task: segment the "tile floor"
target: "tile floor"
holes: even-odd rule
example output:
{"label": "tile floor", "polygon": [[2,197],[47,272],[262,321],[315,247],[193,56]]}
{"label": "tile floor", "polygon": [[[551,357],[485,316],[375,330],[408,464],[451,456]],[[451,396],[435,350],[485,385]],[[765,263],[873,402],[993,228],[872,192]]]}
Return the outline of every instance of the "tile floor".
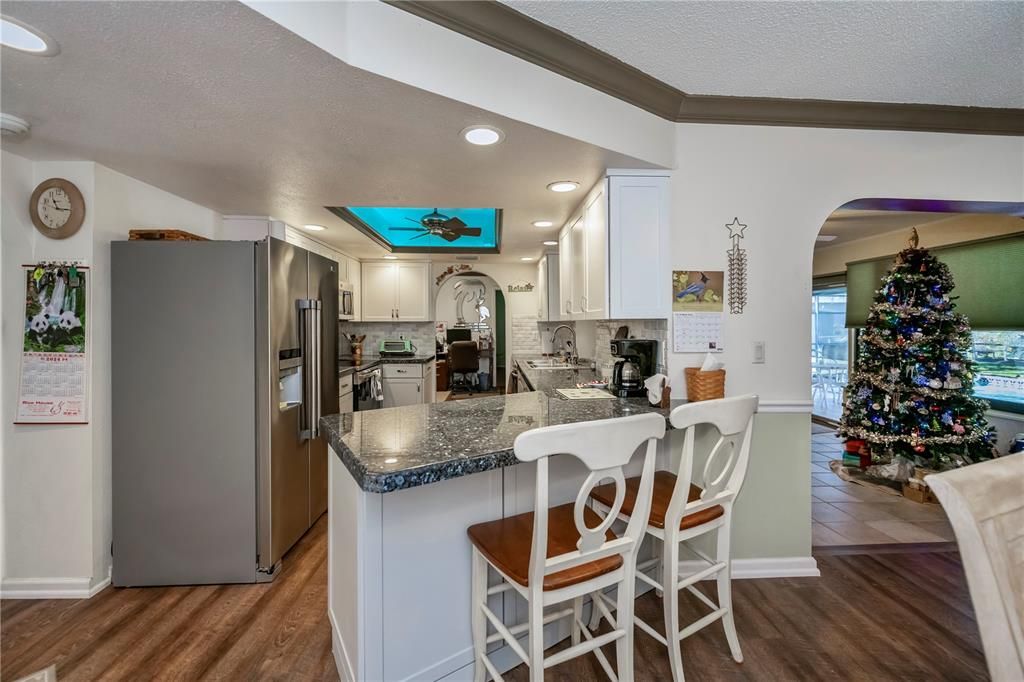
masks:
{"label": "tile floor", "polygon": [[811,467],[812,477],[812,545],[821,546],[944,542],[954,541],[953,532],[940,505],[913,502],[902,497],[844,481],[831,472],[828,461],[842,457],[842,444],[831,429],[812,423]]}

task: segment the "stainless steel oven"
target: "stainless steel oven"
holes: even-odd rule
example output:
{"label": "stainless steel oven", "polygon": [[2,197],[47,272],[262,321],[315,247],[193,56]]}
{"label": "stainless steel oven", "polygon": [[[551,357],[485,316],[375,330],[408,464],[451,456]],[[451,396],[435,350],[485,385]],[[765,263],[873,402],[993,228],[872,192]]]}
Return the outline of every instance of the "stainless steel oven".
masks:
{"label": "stainless steel oven", "polygon": [[382,408],[383,394],[382,371],[379,366],[356,372],[353,390],[355,411],[362,411]]}

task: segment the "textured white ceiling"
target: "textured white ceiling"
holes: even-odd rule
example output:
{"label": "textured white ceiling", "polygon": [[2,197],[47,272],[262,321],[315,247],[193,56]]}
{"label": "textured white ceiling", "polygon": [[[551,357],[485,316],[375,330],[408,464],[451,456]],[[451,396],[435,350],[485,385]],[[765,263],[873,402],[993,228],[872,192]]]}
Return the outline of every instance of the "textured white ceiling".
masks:
{"label": "textured white ceiling", "polygon": [[[358,256],[380,256],[383,250],[322,208],[327,205],[378,205],[496,207],[505,209],[502,261],[537,255],[558,230],[533,228],[529,222],[544,218],[562,222],[582,198],[582,191],[560,196],[545,189],[547,182],[576,178],[586,188],[607,167],[644,167],[635,160],[352,68],[237,2],[3,2],[4,13],[23,20],[54,37],[62,47],[55,58],[34,57],[2,48],[2,111],[26,118],[33,126],[29,140],[2,143],[10,152],[35,159],[92,160],[226,214],[271,215],[294,225],[317,222],[329,228],[316,236]],[[459,131],[473,123],[495,124],[506,132],[505,143],[489,148],[474,147],[460,140]]]}
{"label": "textured white ceiling", "polygon": [[704,94],[1024,108],[1024,3],[1018,0],[965,2],[878,2],[856,1],[762,2],[711,0],[674,1],[570,0],[502,0],[512,8],[595,47],[687,93]]}

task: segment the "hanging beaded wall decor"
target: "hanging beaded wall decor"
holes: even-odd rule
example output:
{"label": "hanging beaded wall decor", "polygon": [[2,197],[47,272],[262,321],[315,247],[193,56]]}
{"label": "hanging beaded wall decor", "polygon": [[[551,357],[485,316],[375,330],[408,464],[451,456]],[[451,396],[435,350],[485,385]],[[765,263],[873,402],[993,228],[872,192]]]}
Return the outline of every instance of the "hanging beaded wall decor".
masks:
{"label": "hanging beaded wall decor", "polygon": [[740,241],[743,237],[747,225],[739,222],[738,217],[734,217],[732,223],[726,225],[731,241],[731,248],[727,251],[728,263],[728,306],[731,314],[742,314],[746,304],[747,256],[747,251],[740,247]]}

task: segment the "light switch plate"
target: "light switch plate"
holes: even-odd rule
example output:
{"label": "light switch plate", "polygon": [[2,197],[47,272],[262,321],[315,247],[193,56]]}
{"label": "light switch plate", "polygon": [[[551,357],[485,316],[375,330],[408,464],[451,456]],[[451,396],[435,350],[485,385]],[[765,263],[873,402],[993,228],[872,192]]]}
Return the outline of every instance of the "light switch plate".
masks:
{"label": "light switch plate", "polygon": [[755,341],[753,345],[753,364],[765,364],[765,341]]}

